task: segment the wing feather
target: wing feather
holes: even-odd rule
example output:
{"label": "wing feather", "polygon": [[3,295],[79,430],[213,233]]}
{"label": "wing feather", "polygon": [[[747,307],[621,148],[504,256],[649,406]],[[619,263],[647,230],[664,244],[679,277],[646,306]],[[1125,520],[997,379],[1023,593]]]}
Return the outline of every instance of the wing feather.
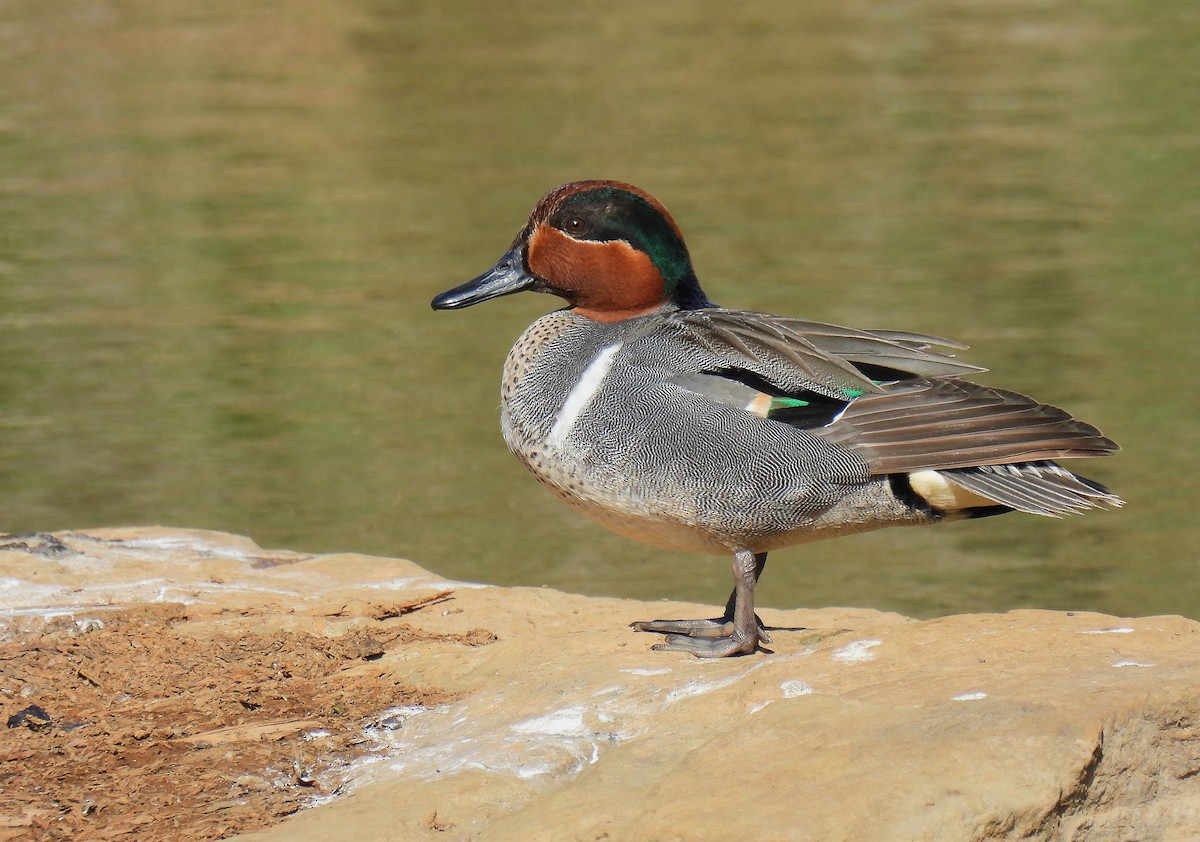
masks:
{"label": "wing feather", "polygon": [[1120,448],[1093,426],[1076,419],[1058,407],[1038,403],[1025,395],[956,379],[910,381],[892,385],[882,394],[865,396],[851,403],[835,422],[817,431],[826,439],[855,449],[878,474],[930,469],[946,469],[1032,461],[1056,458],[1103,456]]}
{"label": "wing feather", "polygon": [[701,350],[708,358],[723,363],[719,368],[751,371],[778,388],[781,395],[810,391],[839,400],[860,393],[880,393],[882,389],[871,375],[882,369],[890,379],[963,375],[984,370],[932,349],[936,346],[958,349],[966,347],[959,343],[923,334],[895,331],[865,331],[839,326],[742,311],[715,308],[700,310],[684,310],[670,315],[668,324],[675,342]]}

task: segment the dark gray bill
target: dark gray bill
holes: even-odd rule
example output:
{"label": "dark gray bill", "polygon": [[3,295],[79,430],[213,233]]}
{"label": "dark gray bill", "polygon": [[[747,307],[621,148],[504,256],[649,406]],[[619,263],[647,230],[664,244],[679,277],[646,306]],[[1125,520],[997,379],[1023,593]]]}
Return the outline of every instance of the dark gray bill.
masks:
{"label": "dark gray bill", "polygon": [[529,289],[538,284],[538,279],[524,270],[523,245],[517,245],[504,254],[491,269],[473,280],[437,295],[431,303],[434,310],[461,309],[491,299]]}

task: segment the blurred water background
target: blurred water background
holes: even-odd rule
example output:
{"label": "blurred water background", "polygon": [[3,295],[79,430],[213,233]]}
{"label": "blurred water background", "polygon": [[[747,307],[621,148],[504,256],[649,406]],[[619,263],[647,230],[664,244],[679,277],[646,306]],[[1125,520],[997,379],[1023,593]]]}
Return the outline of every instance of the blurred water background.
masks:
{"label": "blurred water background", "polygon": [[6,1],[0,27],[0,530],[23,531],[155,523],[235,531],[274,547],[406,556],[449,577],[625,596],[724,601],[730,578],[726,559],[667,554],[614,537],[568,510],[525,475],[498,436],[499,366],[517,334],[556,300],[527,294],[458,313],[431,313],[430,296],[484,270],[501,254],[544,189],[580,177],[628,179],[660,197],[686,232],[701,282],[720,303],[858,326],[910,329],[966,340],[987,382],[1029,392],[1094,422],[1126,448],[1114,459],[1071,465],[1127,497],[1128,508],[1055,522],[1017,515],[934,530],[894,530],[775,552],[759,595],[766,606],[863,605],[923,616],[1024,606],[1200,616],[1197,394],[1200,255],[1200,6],[1192,0],[847,0],[561,4],[542,0],[493,4],[402,0]]}

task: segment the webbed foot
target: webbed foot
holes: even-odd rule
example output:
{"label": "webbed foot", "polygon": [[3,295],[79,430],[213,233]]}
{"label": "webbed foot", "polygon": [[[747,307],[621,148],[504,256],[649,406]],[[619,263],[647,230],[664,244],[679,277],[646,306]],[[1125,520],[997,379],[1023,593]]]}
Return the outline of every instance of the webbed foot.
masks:
{"label": "webbed foot", "polygon": [[667,634],[667,641],[653,645],[652,650],[686,652],[698,657],[711,658],[754,653],[761,644],[769,644],[771,639],[758,616],[753,610],[755,585],[766,563],[766,553],[756,554],[748,550],[736,550],[733,564],[735,587],[726,606],[723,616],[717,618],[688,620],[659,620],[631,623],[631,629]]}
{"label": "webbed foot", "polygon": [[[684,619],[643,621],[631,623],[631,628],[640,631],[654,632],[683,637],[713,639],[729,638],[734,635],[735,625],[731,616],[707,619]],[[754,619],[757,627],[758,643],[765,644],[771,643],[771,639],[760,618],[755,614]]]}
{"label": "webbed foot", "polygon": [[657,651],[672,651],[685,652],[699,658],[718,658],[755,653],[761,638],[750,640],[744,640],[736,632],[728,636],[720,637],[699,637],[670,634],[664,642],[653,645],[651,649]]}

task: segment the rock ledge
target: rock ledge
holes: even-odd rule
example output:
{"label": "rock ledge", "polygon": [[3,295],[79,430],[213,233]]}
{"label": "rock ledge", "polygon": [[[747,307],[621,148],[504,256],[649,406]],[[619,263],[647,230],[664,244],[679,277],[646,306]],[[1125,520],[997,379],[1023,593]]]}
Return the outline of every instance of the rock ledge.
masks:
{"label": "rock ledge", "polygon": [[[320,802],[243,839],[709,840],[722,838],[787,840],[1196,840],[1200,826],[1200,624],[1177,616],[1124,619],[1095,614],[1034,611],[955,616],[920,622],[872,611],[836,609],[761,612],[774,640],[772,653],[713,662],[648,650],[653,637],[626,628],[634,620],[713,613],[703,606],[588,598],[543,589],[486,587],[445,581],[409,562],[347,554],[318,556],[263,550],[245,538],[210,532],[144,527],[0,538],[0,637],[13,646],[47,631],[40,626],[67,617],[80,630],[118,608],[159,603],[183,606],[168,617],[173,629],[200,642],[237,629],[355,639],[346,687],[357,677],[409,688],[437,688],[420,702],[382,711],[363,728],[362,753],[324,772]],[[6,718],[37,693],[6,680],[0,700]],[[0,807],[0,840],[40,825]],[[321,734],[319,714],[292,728],[258,728],[256,740],[277,739],[276,732]]]}

